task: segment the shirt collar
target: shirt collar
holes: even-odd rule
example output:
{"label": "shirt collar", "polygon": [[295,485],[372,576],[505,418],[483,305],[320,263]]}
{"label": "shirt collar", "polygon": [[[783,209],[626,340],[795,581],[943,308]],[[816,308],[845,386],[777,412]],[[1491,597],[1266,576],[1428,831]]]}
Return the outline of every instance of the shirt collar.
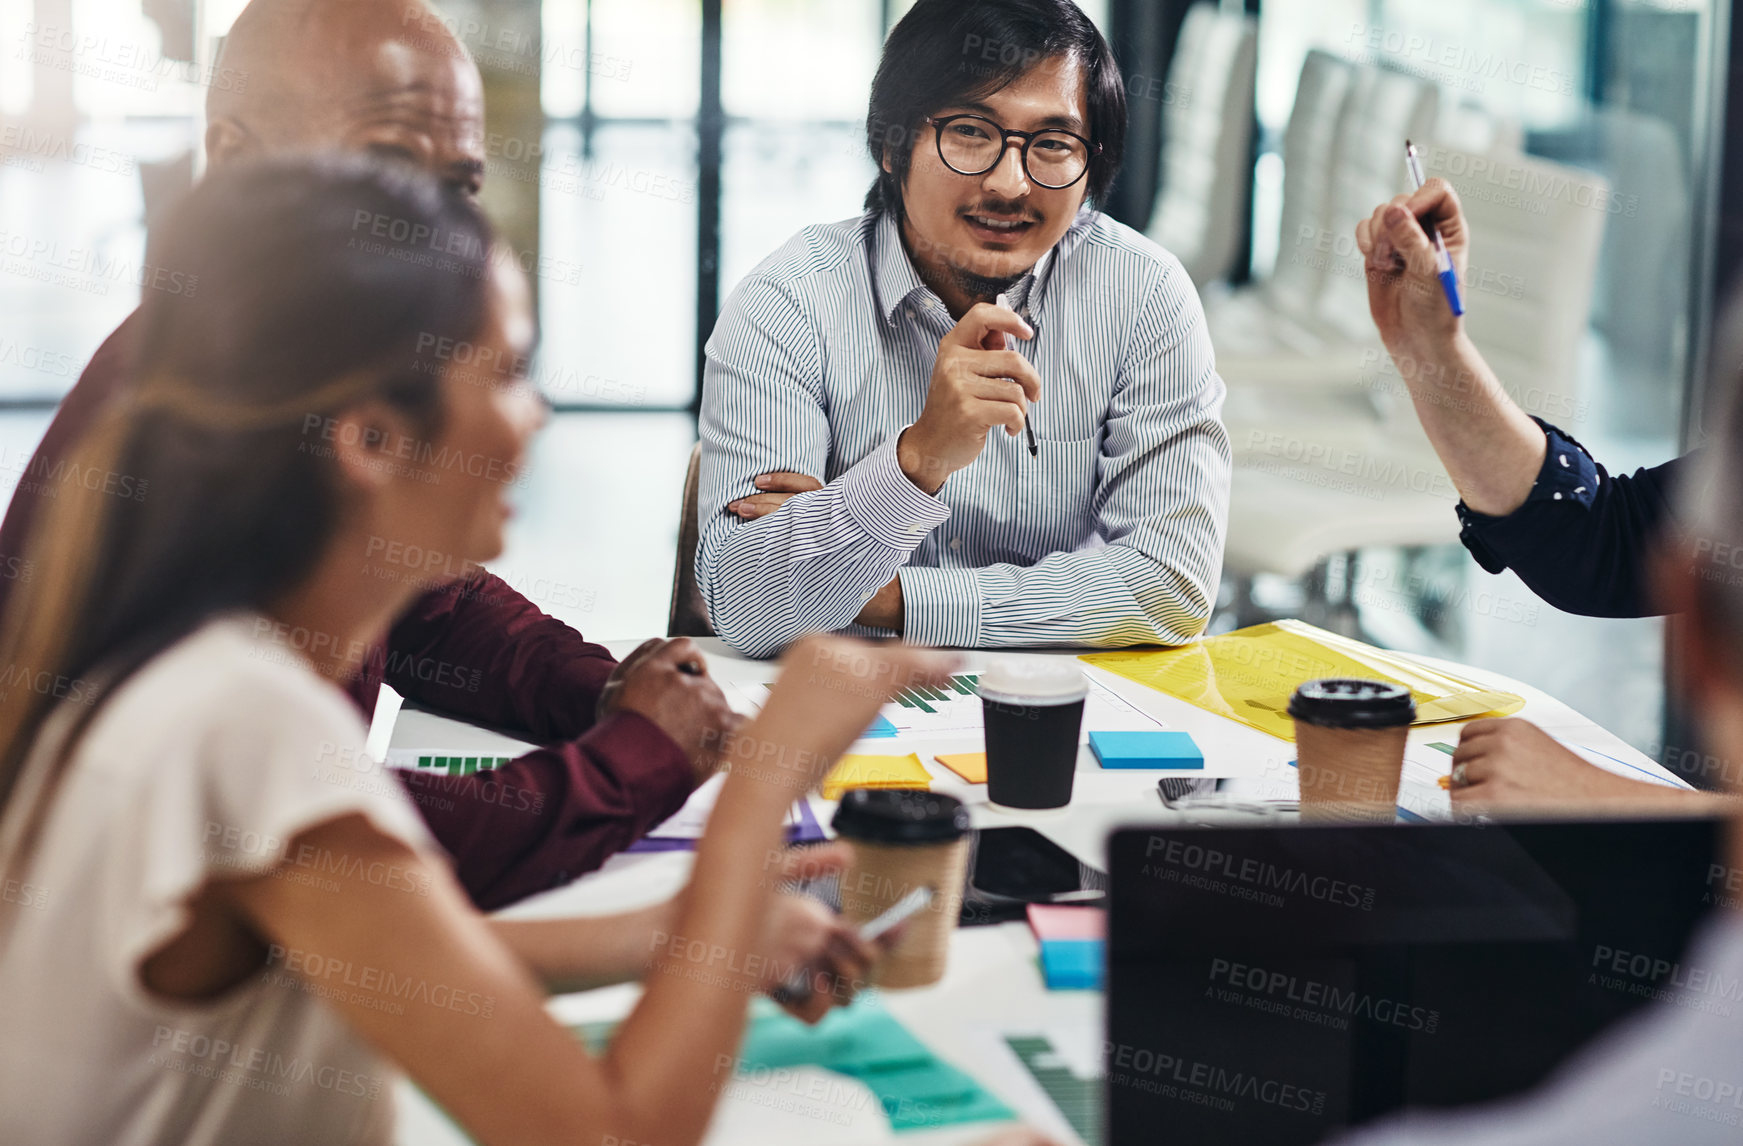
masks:
{"label": "shirt collar", "polygon": [[897,312],[916,292],[931,293],[919,277],[904,247],[894,213],[886,210],[875,216],[871,234],[873,270],[881,313],[886,321],[893,323]]}
{"label": "shirt collar", "polygon": [[[898,310],[918,291],[932,301],[937,297],[920,278],[903,244],[895,214],[887,209],[870,220],[872,270],[881,314],[887,323],[894,323]],[[1045,253],[1033,268],[1015,283],[1009,293],[1011,306],[1038,331],[1041,312],[1056,265],[1065,254],[1080,241],[1083,234],[1093,222],[1096,212],[1085,206],[1059,243]]]}

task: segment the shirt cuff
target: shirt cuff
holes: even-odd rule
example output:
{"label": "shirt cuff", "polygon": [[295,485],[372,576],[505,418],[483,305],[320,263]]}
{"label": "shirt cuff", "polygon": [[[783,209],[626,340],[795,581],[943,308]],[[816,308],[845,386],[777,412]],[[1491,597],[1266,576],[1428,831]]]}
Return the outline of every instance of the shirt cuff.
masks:
{"label": "shirt cuff", "polygon": [[839,478],[842,500],[849,514],[870,538],[891,549],[910,552],[933,530],[949,518],[951,510],[936,498],[919,489],[902,471],[897,456],[898,432]]}
{"label": "shirt cuff", "polygon": [[978,570],[965,568],[910,567],[898,571],[903,600],[903,637],[907,642],[923,646],[969,648],[980,647],[983,600]]}
{"label": "shirt cuff", "polygon": [[618,708],[580,739],[594,755],[605,758],[617,765],[620,780],[634,807],[632,819],[635,839],[674,814],[682,807],[697,785],[695,769],[681,747],[652,720],[635,711]]}
{"label": "shirt cuff", "polygon": [[1530,508],[1544,503],[1559,502],[1590,511],[1603,477],[1597,464],[1585,447],[1555,426],[1533,417],[1546,434],[1547,444],[1544,461],[1523,504],[1507,516],[1492,516],[1472,510],[1461,500],[1455,508],[1461,524],[1460,539],[1484,570],[1497,574],[1507,567],[1507,563],[1497,552],[1487,535],[1495,529],[1516,521]]}

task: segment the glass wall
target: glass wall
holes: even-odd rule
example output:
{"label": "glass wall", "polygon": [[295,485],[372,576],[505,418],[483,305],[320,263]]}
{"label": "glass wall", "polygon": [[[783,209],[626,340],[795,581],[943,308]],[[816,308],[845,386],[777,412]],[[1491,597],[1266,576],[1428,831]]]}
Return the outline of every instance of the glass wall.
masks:
{"label": "glass wall", "polygon": [[[694,396],[698,236],[697,161],[702,15],[698,0],[434,0],[435,9],[471,52],[486,80],[491,132],[485,201],[534,267],[542,330],[540,374],[560,404],[683,408]],[[53,401],[65,392],[92,351],[138,301],[147,212],[192,180],[207,91],[224,80],[213,68],[214,52],[246,0],[0,0],[0,306],[10,318],[0,333],[0,401]],[[886,26],[909,7],[903,0],[724,0],[721,93],[726,122],[721,174],[720,295],[802,226],[856,215],[874,171],[862,144],[864,107]],[[1104,22],[1107,0],[1091,0],[1084,8]],[[612,332],[652,330],[659,336],[625,339]]]}

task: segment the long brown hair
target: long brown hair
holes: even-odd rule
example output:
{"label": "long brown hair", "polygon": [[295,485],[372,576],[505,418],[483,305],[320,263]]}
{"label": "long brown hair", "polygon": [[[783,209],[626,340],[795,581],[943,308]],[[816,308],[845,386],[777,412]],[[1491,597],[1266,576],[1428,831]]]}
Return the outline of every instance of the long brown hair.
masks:
{"label": "long brown hair", "polygon": [[347,156],[258,160],[213,172],[184,199],[154,235],[148,265],[158,269],[139,311],[140,337],[124,397],[112,402],[67,459],[52,501],[37,517],[24,550],[32,578],[13,589],[0,625],[0,813],[0,871],[23,855],[79,733],[102,700],[87,703],[53,760],[22,789],[21,774],[58,695],[103,696],[158,652],[221,612],[263,608],[306,578],[334,530],[340,490],[314,425],[365,398],[387,401],[427,434],[441,419],[435,346],[475,337],[485,314],[491,246],[490,227],[476,207],[416,171]]}

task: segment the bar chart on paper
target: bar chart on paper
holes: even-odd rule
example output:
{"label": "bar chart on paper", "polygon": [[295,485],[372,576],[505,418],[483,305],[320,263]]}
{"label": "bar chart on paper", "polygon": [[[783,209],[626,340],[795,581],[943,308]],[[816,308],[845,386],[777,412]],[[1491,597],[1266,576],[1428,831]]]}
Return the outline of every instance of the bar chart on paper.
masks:
{"label": "bar chart on paper", "polygon": [[1086,1146],[1102,1146],[1101,1112],[1103,1083],[1100,1077],[1078,1073],[1045,1035],[1011,1035],[1003,1036],[1004,1043]]}
{"label": "bar chart on paper", "polygon": [[508,763],[514,757],[488,754],[463,754],[450,750],[415,749],[388,749],[385,762],[390,767],[433,772],[454,776],[475,774],[480,771],[489,771]]}
{"label": "bar chart on paper", "polygon": [[[910,739],[930,741],[981,741],[984,728],[982,702],[977,690],[978,673],[955,674],[938,686],[917,686],[904,690],[886,706],[860,739]],[[1147,731],[1167,728],[1165,723],[1145,713],[1090,676],[1081,733],[1086,740],[1088,731]],[[757,709],[767,694],[768,685],[738,690]]]}

